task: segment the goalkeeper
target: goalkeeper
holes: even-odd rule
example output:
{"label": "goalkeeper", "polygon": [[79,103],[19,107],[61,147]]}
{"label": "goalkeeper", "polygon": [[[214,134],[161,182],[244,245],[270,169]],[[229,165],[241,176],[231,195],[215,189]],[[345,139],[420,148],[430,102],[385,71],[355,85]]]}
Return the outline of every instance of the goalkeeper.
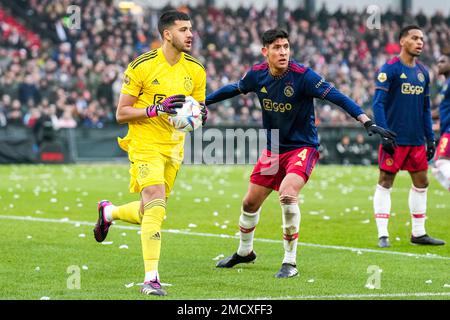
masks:
{"label": "goalkeeper", "polygon": [[[176,109],[181,107],[185,101],[185,96],[191,96],[201,103],[205,100],[206,82],[206,73],[202,64],[187,53],[191,50],[193,38],[191,21],[187,14],[176,11],[167,11],[161,15],[157,26],[163,41],[161,47],[143,54],[130,63],[124,74],[124,78],[116,114],[117,122],[128,124],[128,134],[122,139],[118,139],[120,147],[127,152],[130,162],[129,172],[131,176],[129,190],[133,193],[140,193],[140,200],[115,207],[110,201],[104,200],[98,203],[98,220],[94,230],[95,239],[100,243],[105,240],[113,219],[141,225],[141,239],[145,273],[143,286],[141,290],[142,294],[166,295],[165,290],[161,287],[158,266],[160,256],[162,223],[166,214],[166,203],[172,188],[183,157],[184,133],[176,131],[167,119],[172,114],[176,114]],[[206,122],[207,110],[205,106],[202,111],[202,120]]]}

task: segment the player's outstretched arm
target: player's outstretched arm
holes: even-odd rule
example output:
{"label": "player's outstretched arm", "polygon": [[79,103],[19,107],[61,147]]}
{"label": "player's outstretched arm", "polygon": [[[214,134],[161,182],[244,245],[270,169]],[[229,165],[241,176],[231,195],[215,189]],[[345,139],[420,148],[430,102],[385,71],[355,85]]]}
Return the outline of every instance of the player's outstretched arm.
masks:
{"label": "player's outstretched arm", "polygon": [[185,100],[185,95],[176,95],[168,97],[164,101],[159,104],[151,105],[146,108],[137,108],[133,107],[138,98],[131,95],[121,93],[118,105],[116,112],[116,118],[117,122],[121,124],[153,117],[162,115],[163,114],[176,114],[176,108],[181,108]]}
{"label": "player's outstretched arm", "polygon": [[232,83],[234,84],[229,84],[224,86],[217,90],[207,95],[205,103],[208,106],[215,103],[232,98],[240,94],[241,94],[238,83]]}

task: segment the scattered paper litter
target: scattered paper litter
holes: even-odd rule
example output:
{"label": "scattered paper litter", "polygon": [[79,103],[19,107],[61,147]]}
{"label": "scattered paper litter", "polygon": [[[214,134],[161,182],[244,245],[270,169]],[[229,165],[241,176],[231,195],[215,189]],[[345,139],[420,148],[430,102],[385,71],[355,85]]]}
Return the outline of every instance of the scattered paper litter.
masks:
{"label": "scattered paper litter", "polygon": [[50,201],[52,203],[56,203],[58,200],[55,198],[51,198]]}
{"label": "scattered paper litter", "polygon": [[191,223],[187,226],[190,228],[195,228],[198,226],[196,224],[192,223]]}
{"label": "scattered paper litter", "polygon": [[370,223],[370,220],[369,219],[361,221],[361,223],[366,224]]}
{"label": "scattered paper litter", "polygon": [[308,283],[312,283],[316,280],[313,279],[310,279],[309,278]]}
{"label": "scattered paper litter", "polygon": [[219,255],[212,259],[213,260],[217,261],[218,260],[222,258],[224,258],[224,254],[219,254]]}
{"label": "scattered paper litter", "polygon": [[432,283],[432,280],[426,280],[425,283],[430,284]]}
{"label": "scattered paper litter", "polygon": [[84,238],[87,236],[83,233],[82,233],[78,235],[80,238]]}
{"label": "scattered paper litter", "polygon": [[28,234],[27,239],[32,239],[32,237],[33,236],[29,235]]}
{"label": "scattered paper litter", "polygon": [[123,236],[124,236],[128,235],[124,232],[120,234]]}
{"label": "scattered paper litter", "polygon": [[130,288],[134,286],[134,282],[131,283],[127,284],[125,284],[126,289],[127,288]]}
{"label": "scattered paper litter", "polygon": [[172,284],[168,283],[161,283],[161,286],[168,287],[172,286]]}
{"label": "scattered paper litter", "polygon": [[443,287],[446,288],[450,288],[450,284],[444,284]]}
{"label": "scattered paper litter", "polygon": [[328,216],[323,216],[323,219],[325,220],[329,220],[332,219]]}
{"label": "scattered paper litter", "polygon": [[40,267],[38,265],[35,269],[35,271],[40,271]]}
{"label": "scattered paper litter", "polygon": [[84,265],[82,266],[82,270],[88,270],[88,266]]}
{"label": "scattered paper litter", "polygon": [[125,245],[121,245],[120,244],[119,249],[128,249],[128,245],[124,244]]}
{"label": "scattered paper litter", "polygon": [[113,244],[113,241],[105,241],[107,242],[102,242],[102,245],[109,245]]}

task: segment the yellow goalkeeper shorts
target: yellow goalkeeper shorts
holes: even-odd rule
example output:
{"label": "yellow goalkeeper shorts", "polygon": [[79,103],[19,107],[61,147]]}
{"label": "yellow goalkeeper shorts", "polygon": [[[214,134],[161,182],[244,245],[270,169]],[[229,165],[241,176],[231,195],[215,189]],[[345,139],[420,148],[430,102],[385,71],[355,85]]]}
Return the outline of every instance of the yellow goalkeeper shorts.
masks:
{"label": "yellow goalkeeper shorts", "polygon": [[130,186],[129,188],[131,193],[140,193],[145,187],[163,184],[165,185],[166,197],[169,196],[174,184],[176,176],[181,164],[181,160],[174,159],[164,155],[156,151],[151,152],[147,152],[144,154],[129,154],[130,163]]}

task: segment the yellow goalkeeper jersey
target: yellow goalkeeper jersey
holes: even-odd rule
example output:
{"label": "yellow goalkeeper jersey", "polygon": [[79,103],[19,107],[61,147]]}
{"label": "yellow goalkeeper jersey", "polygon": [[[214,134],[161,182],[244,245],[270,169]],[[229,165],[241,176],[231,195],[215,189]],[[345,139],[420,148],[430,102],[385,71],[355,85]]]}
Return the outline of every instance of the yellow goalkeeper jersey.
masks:
{"label": "yellow goalkeeper jersey", "polygon": [[[179,61],[172,66],[168,63],[160,47],[141,55],[129,64],[125,72],[121,92],[138,98],[133,107],[138,108],[145,108],[151,105],[160,103],[166,98],[173,95],[180,94],[191,96],[198,101],[204,101],[206,92],[206,71],[202,64],[196,59],[183,52]],[[151,118],[128,123],[128,134],[123,139],[119,138],[119,144],[122,149],[132,154],[145,156],[148,151],[156,151],[173,158],[181,160],[183,156],[183,150],[185,134],[175,130],[169,122],[167,114]]]}

